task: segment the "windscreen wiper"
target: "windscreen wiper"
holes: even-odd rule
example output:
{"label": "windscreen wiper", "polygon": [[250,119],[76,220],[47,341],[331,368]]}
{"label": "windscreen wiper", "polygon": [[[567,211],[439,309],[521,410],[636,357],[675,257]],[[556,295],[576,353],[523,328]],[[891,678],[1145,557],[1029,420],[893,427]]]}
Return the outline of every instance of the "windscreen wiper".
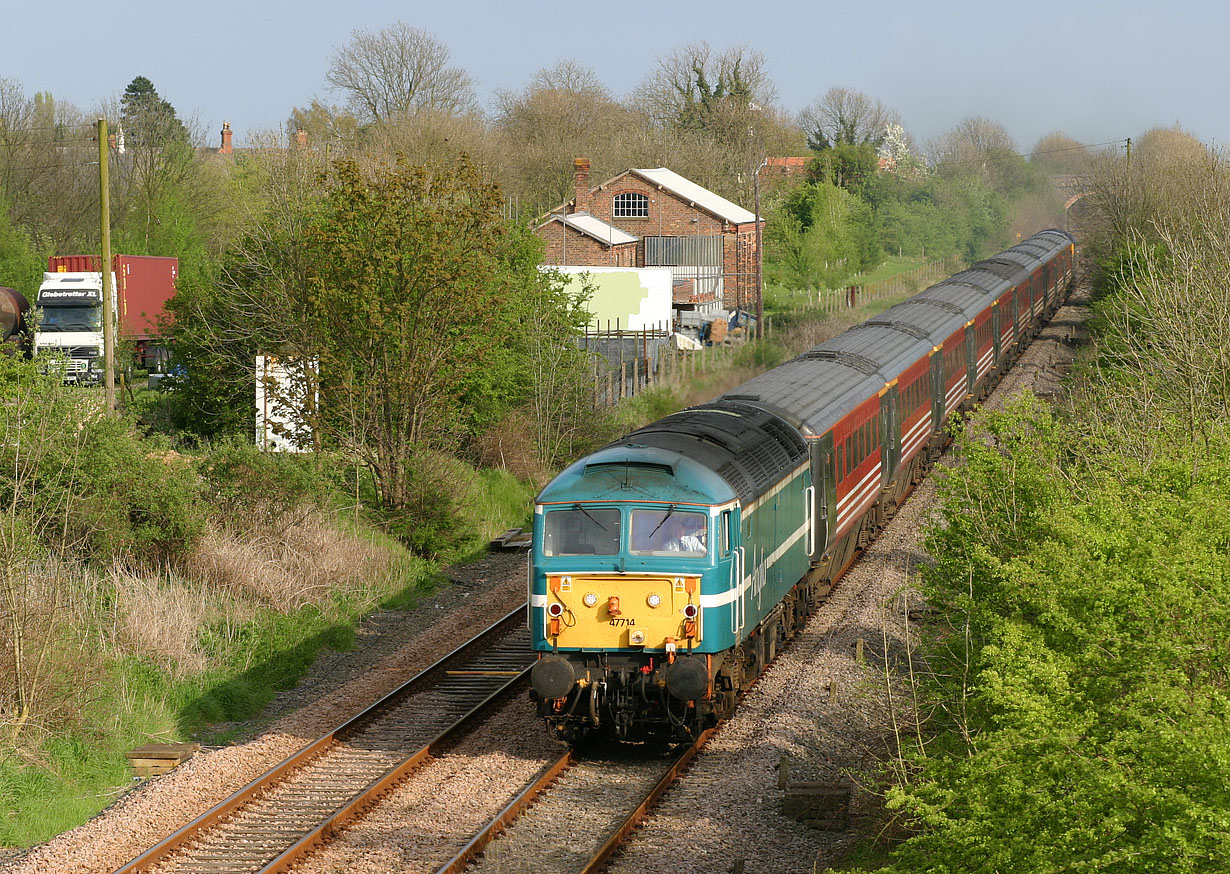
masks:
{"label": "windscreen wiper", "polygon": [[667,520],[671,516],[676,506],[672,504],[669,507],[667,512],[660,521],[650,533],[649,538],[652,538]]}
{"label": "windscreen wiper", "polygon": [[599,522],[590,514],[585,509],[580,503],[574,504],[574,509],[578,510],[584,514],[587,518],[603,531],[607,531],[608,530],[606,526]]}

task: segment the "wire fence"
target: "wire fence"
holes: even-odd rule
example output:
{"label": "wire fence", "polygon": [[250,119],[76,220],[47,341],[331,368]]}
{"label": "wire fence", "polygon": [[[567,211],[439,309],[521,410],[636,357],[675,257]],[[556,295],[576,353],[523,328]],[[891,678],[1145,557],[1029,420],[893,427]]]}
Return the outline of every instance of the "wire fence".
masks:
{"label": "wire fence", "polygon": [[903,273],[876,282],[851,285],[835,289],[821,289],[791,290],[787,296],[800,310],[817,310],[826,315],[882,299],[897,297],[918,292],[952,275],[965,265],[957,255],[943,259],[931,262]]}

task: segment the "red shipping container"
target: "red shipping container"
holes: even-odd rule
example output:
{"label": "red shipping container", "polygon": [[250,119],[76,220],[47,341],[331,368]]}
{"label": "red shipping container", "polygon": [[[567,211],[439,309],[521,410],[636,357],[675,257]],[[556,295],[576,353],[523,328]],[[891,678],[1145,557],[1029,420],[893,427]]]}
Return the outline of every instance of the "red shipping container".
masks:
{"label": "red shipping container", "polygon": [[[122,338],[143,341],[159,335],[159,322],[166,317],[165,304],[173,296],[178,273],[178,259],[173,257],[117,255],[113,255],[113,271],[116,278],[120,333]],[[48,272],[99,272],[100,259],[98,255],[65,255],[48,257]]]}

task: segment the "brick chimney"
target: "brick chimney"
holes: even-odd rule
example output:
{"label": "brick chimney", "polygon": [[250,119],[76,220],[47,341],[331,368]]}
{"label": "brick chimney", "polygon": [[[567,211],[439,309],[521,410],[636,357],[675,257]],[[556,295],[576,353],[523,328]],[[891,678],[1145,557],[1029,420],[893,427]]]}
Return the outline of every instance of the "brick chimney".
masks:
{"label": "brick chimney", "polygon": [[302,129],[297,129],[295,135],[295,144],[297,149],[305,149],[308,144],[308,135],[306,131]]}
{"label": "brick chimney", "polygon": [[574,163],[575,185],[575,212],[589,212],[591,204],[590,188],[588,183],[591,164],[589,158],[575,158]]}
{"label": "brick chimney", "polygon": [[232,147],[232,133],[229,122],[224,122],[221,132],[221,146],[218,150],[218,154],[231,154],[233,150]]}

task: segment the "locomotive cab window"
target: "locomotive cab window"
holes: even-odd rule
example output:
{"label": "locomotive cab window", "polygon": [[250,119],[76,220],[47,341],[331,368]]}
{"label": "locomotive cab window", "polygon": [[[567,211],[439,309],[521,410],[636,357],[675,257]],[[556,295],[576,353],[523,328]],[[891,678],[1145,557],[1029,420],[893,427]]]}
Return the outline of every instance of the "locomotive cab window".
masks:
{"label": "locomotive cab window", "polygon": [[707,554],[708,516],[703,513],[670,509],[636,509],[631,512],[631,553],[641,555],[700,557]]}
{"label": "locomotive cab window", "polygon": [[543,555],[548,556],[581,555],[613,555],[618,553],[620,542],[620,510],[612,508],[577,508],[553,510],[547,513],[544,522]]}

